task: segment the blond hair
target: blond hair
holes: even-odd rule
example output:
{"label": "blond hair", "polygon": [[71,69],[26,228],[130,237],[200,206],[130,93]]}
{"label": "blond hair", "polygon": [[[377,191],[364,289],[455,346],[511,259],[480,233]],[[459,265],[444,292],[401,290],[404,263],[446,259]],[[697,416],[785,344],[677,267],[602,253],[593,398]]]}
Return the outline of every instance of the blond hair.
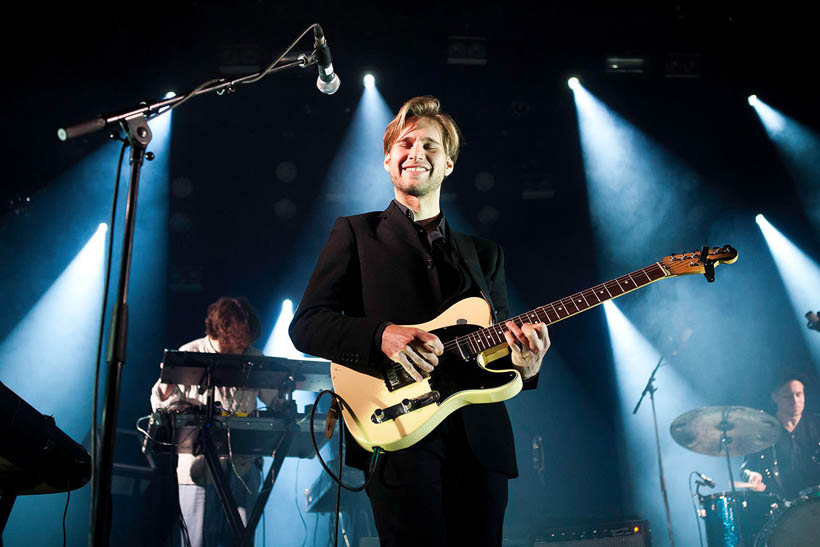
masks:
{"label": "blond hair", "polygon": [[458,156],[461,138],[461,132],[451,116],[440,111],[440,101],[434,96],[419,96],[411,99],[406,102],[386,128],[383,142],[384,154],[387,155],[404,128],[408,125],[414,123],[419,119],[426,119],[431,121],[439,127],[442,135],[444,150],[447,155],[454,163]]}

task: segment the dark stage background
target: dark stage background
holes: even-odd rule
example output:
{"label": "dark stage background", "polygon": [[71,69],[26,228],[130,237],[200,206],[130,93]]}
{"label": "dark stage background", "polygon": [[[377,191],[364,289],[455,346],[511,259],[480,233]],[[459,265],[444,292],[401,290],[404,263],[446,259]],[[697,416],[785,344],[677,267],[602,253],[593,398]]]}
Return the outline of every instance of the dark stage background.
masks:
{"label": "dark stage background", "polygon": [[[736,404],[771,410],[765,385],[782,365],[816,376],[816,364],[754,216],[760,212],[810,257],[816,257],[819,242],[796,179],[745,98],[752,93],[816,134],[820,122],[812,80],[816,48],[807,14],[781,6],[751,10],[746,3],[664,2],[477,6],[473,3],[362,6],[348,3],[189,2],[101,8],[21,6],[22,14],[6,21],[23,32],[5,35],[4,172],[0,224],[1,340],[9,341],[100,222],[107,222],[118,146],[100,134],[58,143],[55,129],[107,111],[192,88],[228,67],[264,66],[311,22],[323,24],[343,86],[335,96],[322,96],[315,88],[315,69],[276,75],[227,96],[198,97],[174,111],[169,143],[144,170],[158,173],[141,190],[131,293],[131,324],[118,424],[130,432],[137,418],[150,412],[148,396],[164,348],[174,348],[203,334],[205,307],[221,295],[247,295],[263,318],[263,348],[286,297],[297,303],[335,216],[387,206],[391,183],[380,166],[382,124],[368,129],[361,75],[373,72],[378,93],[392,113],[412,95],[435,94],[460,125],[466,140],[454,173],[445,183],[444,211],[457,227],[503,243],[514,312],[523,312],[679,252],[728,243],[740,249],[740,261],[718,269],[715,285],[699,276],[659,283],[615,302],[654,348],[671,356],[675,375],[659,376],[658,408],[666,438],[671,418],[698,406]],[[555,326],[538,388],[507,403],[515,426],[521,477],[512,482],[506,528],[510,541],[535,536],[546,527],[586,519],[634,515],[651,519],[656,545],[667,545],[650,429],[638,439],[630,413],[641,388],[654,362],[636,363],[630,381],[619,381],[610,341],[615,336],[600,308]],[[0,355],[0,379],[61,425],[80,443],[89,433],[94,328],[56,333],[43,315],[35,334]],[[602,206],[585,165],[575,101],[566,81],[572,75],[641,139],[617,142],[648,168],[624,162],[615,174],[627,190],[639,178],[653,177],[656,192],[634,200],[629,191]],[[267,509],[265,543],[273,545],[325,544],[328,517],[297,516],[303,490],[319,476],[317,465],[289,463]],[[728,490],[726,462],[664,444],[678,544],[698,542],[685,479],[694,468],[712,474]],[[3,538],[6,545],[57,544],[65,495],[18,500]],[[115,498],[115,538],[118,545],[153,543],[158,500],[144,480],[123,486]],[[82,545],[87,531],[87,487],[71,495],[68,544]],[[451,64],[453,37],[479,38],[486,64]],[[607,73],[606,55],[645,56],[644,74]],[[138,441],[124,433],[118,440],[118,459],[139,463]],[[87,339],[81,359],[61,337]],[[98,301],[57,305],[84,308],[92,324]],[[805,294],[804,311],[820,307],[816,292]],[[808,407],[818,409],[818,392],[811,387]],[[808,178],[817,183],[816,163]],[[309,39],[295,49],[309,51]]]}

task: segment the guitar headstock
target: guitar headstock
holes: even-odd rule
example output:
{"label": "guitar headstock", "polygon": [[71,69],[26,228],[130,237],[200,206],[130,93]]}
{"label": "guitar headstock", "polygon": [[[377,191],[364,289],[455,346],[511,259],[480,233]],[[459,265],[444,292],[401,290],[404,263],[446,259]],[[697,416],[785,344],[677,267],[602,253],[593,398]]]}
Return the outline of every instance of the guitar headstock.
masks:
{"label": "guitar headstock", "polygon": [[661,266],[674,276],[696,274],[704,274],[710,282],[714,280],[714,267],[720,264],[729,264],[733,263],[737,260],[738,254],[737,250],[727,244],[726,246],[710,248],[706,247],[699,251],[668,256],[662,259]]}

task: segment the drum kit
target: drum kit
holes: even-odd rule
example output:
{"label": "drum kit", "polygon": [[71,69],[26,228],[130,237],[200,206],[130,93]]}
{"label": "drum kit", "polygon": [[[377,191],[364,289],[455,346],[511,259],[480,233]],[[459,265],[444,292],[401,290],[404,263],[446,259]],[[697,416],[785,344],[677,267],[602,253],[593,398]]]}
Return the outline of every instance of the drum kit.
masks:
{"label": "drum kit", "polygon": [[697,453],[727,458],[731,490],[703,496],[698,492],[700,504],[699,516],[705,521],[707,543],[709,547],[789,547],[820,546],[820,485],[801,490],[796,499],[786,500],[774,494],[748,490],[739,492],[737,488],[751,488],[751,483],[734,482],[730,457],[743,456],[764,450],[776,443],[782,428],[777,419],[762,411],[740,406],[710,406],[689,411],[676,418],[670,426],[671,435],[678,444]]}

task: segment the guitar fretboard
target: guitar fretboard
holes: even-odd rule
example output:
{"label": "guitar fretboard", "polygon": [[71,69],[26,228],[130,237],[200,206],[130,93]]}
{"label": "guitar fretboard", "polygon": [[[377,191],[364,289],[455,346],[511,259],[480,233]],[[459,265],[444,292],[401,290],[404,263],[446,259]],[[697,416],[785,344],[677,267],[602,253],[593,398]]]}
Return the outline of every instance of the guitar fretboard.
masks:
{"label": "guitar fretboard", "polygon": [[[519,326],[525,323],[545,323],[547,326],[597,306],[605,302],[642,287],[667,276],[666,272],[658,262],[649,266],[535,309],[508,319]],[[486,328],[480,329],[469,334],[457,337],[445,344],[445,349],[457,349],[464,356],[474,356],[482,352],[506,343],[503,333],[507,330],[504,323],[497,323]]]}

